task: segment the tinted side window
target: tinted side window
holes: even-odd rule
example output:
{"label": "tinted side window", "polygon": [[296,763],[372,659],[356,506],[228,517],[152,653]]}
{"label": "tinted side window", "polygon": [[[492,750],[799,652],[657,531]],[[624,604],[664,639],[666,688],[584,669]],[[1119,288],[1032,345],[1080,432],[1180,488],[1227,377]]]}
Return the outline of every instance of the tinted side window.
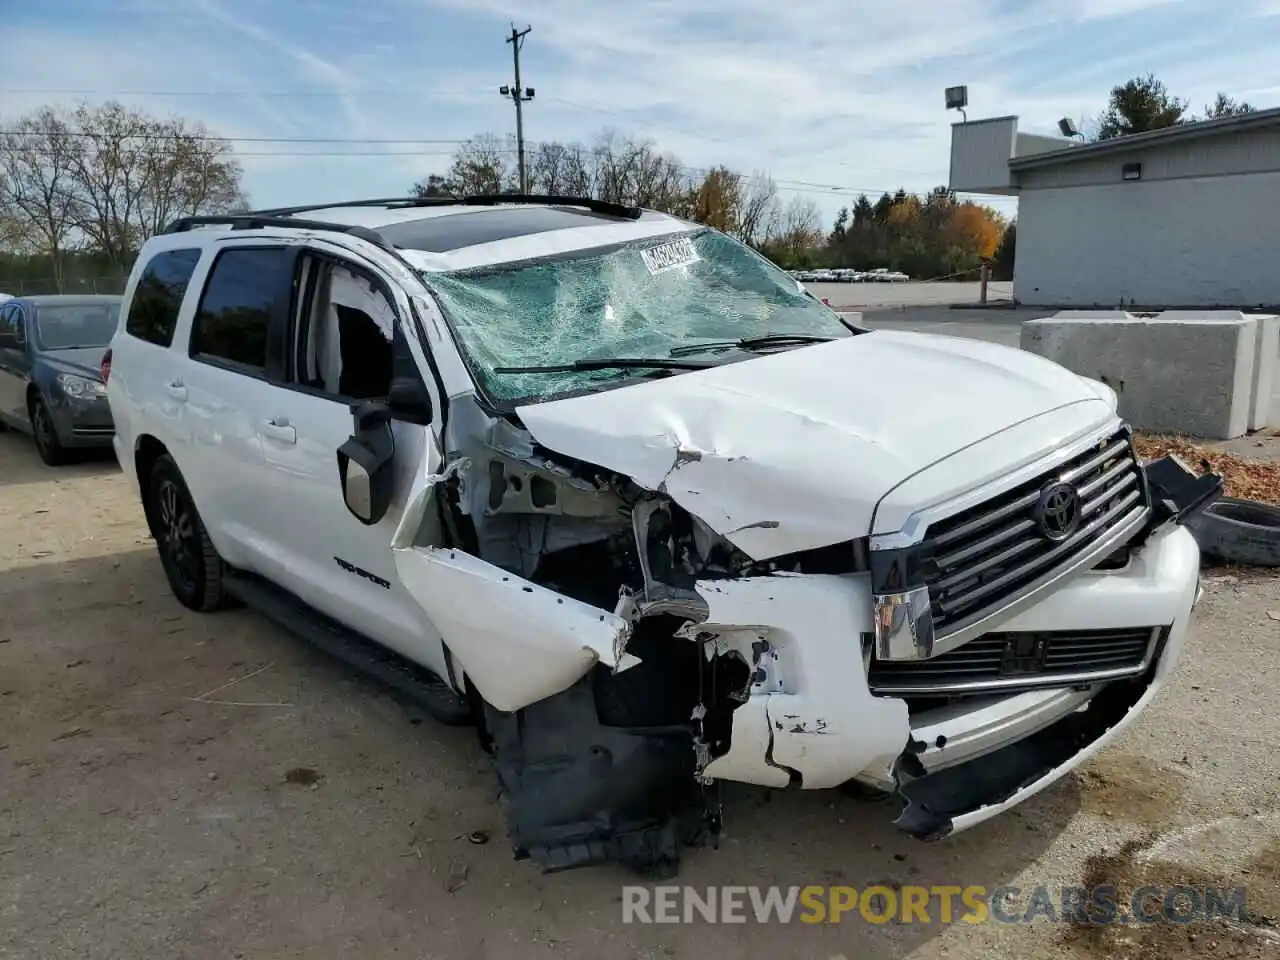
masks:
{"label": "tinted side window", "polygon": [[181,306],[189,281],[202,253],[199,249],[182,249],[161,252],[150,260],[140,277],[129,307],[125,328],[128,334],[155,344],[166,347],[171,344]]}
{"label": "tinted side window", "polygon": [[193,328],[190,353],[194,357],[215,358],[258,371],[266,369],[268,337],[273,323],[282,331],[286,325],[292,297],[295,250],[284,247],[229,249],[219,254],[210,271]]}

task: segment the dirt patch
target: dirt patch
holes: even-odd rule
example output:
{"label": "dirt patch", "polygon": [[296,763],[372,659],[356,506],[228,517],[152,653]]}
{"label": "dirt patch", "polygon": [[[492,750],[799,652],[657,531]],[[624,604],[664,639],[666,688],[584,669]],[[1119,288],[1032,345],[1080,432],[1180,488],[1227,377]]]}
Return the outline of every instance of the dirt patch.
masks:
{"label": "dirt patch", "polygon": [[[1144,858],[1156,839],[1149,837],[1125,843],[1115,854],[1100,854],[1087,858],[1081,884],[1089,891],[1108,886],[1115,891],[1116,916],[1107,922],[1098,922],[1100,915],[1090,912],[1091,919],[1064,927],[1062,944],[1080,957],[1138,960],[1187,960],[1194,958],[1258,960],[1280,956],[1280,886],[1275,881],[1279,848],[1269,848],[1240,877],[1218,876],[1186,865]],[[1141,922],[1134,911],[1162,915],[1156,922]],[[1160,891],[1148,897],[1134,896],[1148,887]],[[1175,899],[1168,895],[1175,888],[1183,888],[1188,893]],[[1165,919],[1169,910],[1185,920]],[[1245,892],[1241,902],[1234,894],[1243,887]],[[1216,896],[1218,908],[1208,905]]]}
{"label": "dirt patch", "polygon": [[1187,776],[1137,756],[1105,753],[1077,771],[1076,778],[1079,785],[1081,809],[1109,819],[1147,826],[1167,824],[1173,817],[1187,788]]}
{"label": "dirt patch", "polygon": [[1223,476],[1227,496],[1280,504],[1280,463],[1242,457],[1184,437],[1147,434],[1136,434],[1134,440],[1138,454],[1144,461],[1172,455],[1178,457],[1192,469],[1204,467]]}

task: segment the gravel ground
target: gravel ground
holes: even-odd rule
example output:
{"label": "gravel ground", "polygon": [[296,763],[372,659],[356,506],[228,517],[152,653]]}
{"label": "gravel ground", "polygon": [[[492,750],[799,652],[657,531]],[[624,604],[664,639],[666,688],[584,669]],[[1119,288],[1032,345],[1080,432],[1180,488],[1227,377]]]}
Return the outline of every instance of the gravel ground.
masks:
{"label": "gravel ground", "polygon": [[[28,439],[0,434],[0,905],[0,957],[9,958],[505,958],[812,958],[1265,957],[1280,953],[1266,931],[1169,925],[1082,930],[1042,921],[1027,925],[868,924],[854,915],[838,925],[623,925],[619,895],[630,875],[606,868],[546,876],[513,858],[503,835],[492,775],[469,731],[436,727],[247,610],[202,617],[184,610],[170,597],[135,499],[113,463],[97,461],[51,471],[40,464]],[[690,884],[956,884],[1203,883],[1249,887],[1248,908],[1260,916],[1280,917],[1280,714],[1274,709],[1280,580],[1241,572],[1209,581],[1178,679],[1123,741],[1092,765],[1004,818],[942,843],[922,844],[896,835],[883,808],[833,792],[730,791],[721,848],[690,851],[680,881]],[[467,842],[472,831],[489,831],[490,843]]]}

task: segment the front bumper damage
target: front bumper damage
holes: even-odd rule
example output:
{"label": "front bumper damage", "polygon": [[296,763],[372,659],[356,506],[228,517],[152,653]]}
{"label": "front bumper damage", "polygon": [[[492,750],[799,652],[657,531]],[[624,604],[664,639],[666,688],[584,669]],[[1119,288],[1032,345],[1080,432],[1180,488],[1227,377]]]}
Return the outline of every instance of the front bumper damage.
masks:
{"label": "front bumper damage", "polygon": [[[395,553],[400,578],[440,629],[450,657],[483,719],[482,739],[495,755],[514,847],[549,871],[615,860],[657,877],[674,872],[681,847],[705,828],[718,829],[717,806],[706,791],[717,780],[817,790],[857,782],[892,793],[901,805],[896,825],[921,839],[939,839],[989,819],[1049,786],[1121,735],[1155,696],[1179,660],[1199,584],[1199,550],[1181,522],[1221,491],[1220,477],[1196,477],[1175,461],[1161,461],[1144,469],[1152,509],[1119,568],[1076,571],[998,623],[999,631],[1022,633],[1129,629],[1153,637],[1139,674],[941,699],[885,695],[870,682],[877,623],[873,576],[863,573],[763,572],[695,579],[688,590],[641,596],[625,588],[614,611],[596,597],[572,598],[552,579],[519,576],[461,549],[416,546],[398,534]],[[651,518],[641,503],[627,512],[639,543],[650,542]],[[662,580],[642,551],[638,565],[646,588]],[[598,515],[595,503],[579,500],[572,510],[585,517]],[[426,478],[421,494],[443,478]],[[428,497],[416,496],[411,515]]]}
{"label": "front bumper damage", "polygon": [[[825,788],[853,780],[898,793],[905,804],[897,825],[918,836],[932,839],[963,830],[996,815],[1050,785],[1119,736],[1153,698],[1179,659],[1198,585],[1199,550],[1190,533],[1176,525],[1153,536],[1122,571],[1084,575],[1001,627],[1007,631],[1080,630],[1126,626],[1167,628],[1158,657],[1142,677],[1083,689],[1059,688],[984,698],[915,713],[903,699],[874,696],[869,688],[857,638],[871,632],[870,593],[864,580],[823,578],[708,585],[713,622],[702,626],[736,639],[742,629],[731,624],[761,622],[747,634],[768,637],[784,691],[755,695],[734,714],[732,749],[707,767],[709,776],[782,786],[793,781],[806,788]],[[751,617],[766,607],[777,611],[773,617]]]}
{"label": "front bumper damage", "polygon": [[769,656],[756,675],[774,689],[755,688],[749,702],[734,713],[732,749],[706,767],[707,776],[818,789],[853,781],[895,793],[903,806],[896,825],[919,838],[935,839],[967,829],[997,815],[1054,783],[1122,734],[1158,692],[1179,661],[1192,609],[1200,595],[1198,545],[1182,523],[1222,493],[1220,476],[1196,476],[1171,457],[1145,466],[1154,509],[1146,528],[1135,537],[1123,569],[1082,573],[1000,624],[1001,632],[1029,634],[1128,628],[1151,629],[1154,642],[1141,674],[1117,681],[1058,686],[958,699],[940,706],[924,700],[918,710],[905,699],[874,695],[869,686],[863,651],[875,634],[872,591],[867,578],[808,577],[698,584],[709,601],[711,616],[701,627],[738,646],[765,641]]}

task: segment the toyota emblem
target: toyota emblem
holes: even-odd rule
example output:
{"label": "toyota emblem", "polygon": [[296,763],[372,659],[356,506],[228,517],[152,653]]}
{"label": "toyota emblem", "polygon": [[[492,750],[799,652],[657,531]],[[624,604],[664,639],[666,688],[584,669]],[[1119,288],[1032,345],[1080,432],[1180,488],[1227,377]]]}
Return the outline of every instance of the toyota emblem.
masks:
{"label": "toyota emblem", "polygon": [[1058,543],[1066,540],[1074,533],[1078,526],[1080,518],[1079,492],[1074,485],[1064,482],[1056,482],[1048,485],[1041,490],[1035,509],[1035,519],[1041,533],[1049,541]]}

